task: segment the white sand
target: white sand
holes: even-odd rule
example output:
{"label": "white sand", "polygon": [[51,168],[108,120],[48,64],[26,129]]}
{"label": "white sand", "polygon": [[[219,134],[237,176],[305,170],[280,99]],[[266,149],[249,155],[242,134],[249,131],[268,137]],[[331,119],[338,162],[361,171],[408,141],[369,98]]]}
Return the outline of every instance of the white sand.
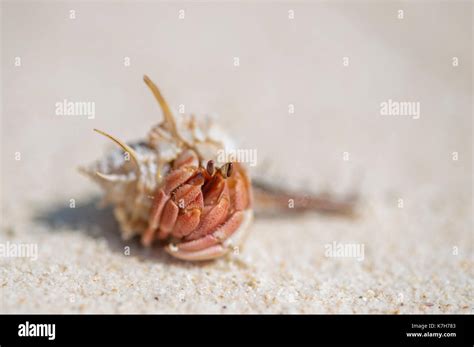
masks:
{"label": "white sand", "polygon": [[[16,313],[107,312],[292,312],[468,313],[473,311],[472,146],[472,4],[407,4],[399,5],[305,3],[291,6],[281,3],[255,4],[171,4],[167,3],[117,4],[24,4],[2,3],[2,67],[3,73],[1,243],[32,243],[38,246],[38,259],[0,258],[0,312]],[[294,187],[341,192],[358,190],[362,197],[359,219],[348,220],[309,214],[294,219],[256,220],[243,253],[203,265],[175,261],[160,250],[143,250],[136,241],[122,243],[110,210],[100,211],[94,207],[100,190],[76,172],[76,167],[100,156],[107,142],[90,130],[96,126],[129,141],[141,137],[160,116],[156,104],[140,78],[144,72],[157,82],[173,107],[185,103],[187,111],[220,113],[222,123],[233,132],[245,148],[258,148],[259,170]],[[421,102],[421,119],[379,115],[380,103],[388,99]],[[55,103],[64,100],[96,102],[96,119],[55,115]],[[364,260],[325,257],[325,244],[358,243],[364,246]],[[405,20],[395,18],[398,8],[405,9]],[[186,8],[186,19],[178,20],[178,9]],[[288,8],[295,9],[295,20],[287,20]],[[13,66],[15,56],[22,57],[22,67]],[[76,9],[76,20],[68,19],[69,9]],[[342,67],[343,56],[350,56],[350,66]],[[287,115],[289,103],[295,104],[295,114]],[[123,57],[131,57],[131,66],[123,67]],[[451,57],[459,57],[460,65],[454,69]],[[240,56],[240,67],[233,67],[234,56]],[[342,161],[344,151],[350,152],[350,161]],[[452,152],[459,152],[459,160],[452,161]],[[70,199],[75,199],[76,209],[69,208]],[[21,160],[15,160],[15,152],[21,152]],[[130,255],[124,255],[124,247],[130,247]]]}

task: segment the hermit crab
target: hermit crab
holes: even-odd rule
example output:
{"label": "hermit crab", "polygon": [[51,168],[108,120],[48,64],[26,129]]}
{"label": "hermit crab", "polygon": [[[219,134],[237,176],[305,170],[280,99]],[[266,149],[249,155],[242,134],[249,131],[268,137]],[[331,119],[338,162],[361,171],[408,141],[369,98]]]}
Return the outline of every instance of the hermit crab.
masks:
{"label": "hermit crab", "polygon": [[103,131],[94,129],[117,144],[120,148],[110,152],[106,157],[80,170],[99,184],[105,192],[104,203],[112,205],[124,239],[138,236],[145,247],[158,243],[163,244],[167,252],[176,258],[193,261],[218,258],[240,247],[249,228],[255,209],[272,214],[288,212],[288,201],[292,199],[297,211],[314,210],[350,215],[353,209],[354,198],[338,200],[328,197],[314,197],[278,189],[266,183],[252,182],[245,164],[237,161],[222,161],[221,153],[236,147],[231,138],[208,116],[199,117],[173,113],[158,88],[148,77],[144,75],[144,80],[157,100],[163,114],[163,121],[150,130],[145,140],[128,144]]}

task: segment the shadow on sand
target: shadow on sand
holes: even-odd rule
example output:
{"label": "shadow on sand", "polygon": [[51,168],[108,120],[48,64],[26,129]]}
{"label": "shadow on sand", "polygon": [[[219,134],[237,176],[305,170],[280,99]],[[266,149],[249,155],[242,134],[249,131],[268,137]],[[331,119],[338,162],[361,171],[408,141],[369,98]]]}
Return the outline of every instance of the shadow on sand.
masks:
{"label": "shadow on sand", "polygon": [[45,209],[41,209],[35,216],[35,222],[39,223],[48,227],[51,232],[58,232],[66,229],[80,232],[94,239],[105,239],[109,248],[115,253],[119,253],[125,256],[125,247],[130,247],[130,256],[136,257],[141,261],[161,262],[182,267],[187,267],[199,265],[206,266],[209,262],[201,262],[195,263],[185,262],[175,259],[167,254],[158,244],[151,249],[142,247],[137,238],[126,241],[122,240],[119,230],[119,226],[110,207],[102,209],[98,207],[99,202],[99,198],[95,197],[76,205],[75,208],[71,208],[67,205],[57,205],[51,208]]}

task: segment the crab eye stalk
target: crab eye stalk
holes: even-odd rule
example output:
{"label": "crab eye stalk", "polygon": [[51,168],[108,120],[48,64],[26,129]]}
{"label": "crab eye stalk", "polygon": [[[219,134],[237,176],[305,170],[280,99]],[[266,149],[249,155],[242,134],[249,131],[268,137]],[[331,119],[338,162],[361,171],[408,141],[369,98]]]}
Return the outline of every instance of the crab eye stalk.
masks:
{"label": "crab eye stalk", "polygon": [[207,164],[206,171],[207,169],[208,174],[212,177],[214,175],[215,171],[215,164],[213,160],[209,160]]}

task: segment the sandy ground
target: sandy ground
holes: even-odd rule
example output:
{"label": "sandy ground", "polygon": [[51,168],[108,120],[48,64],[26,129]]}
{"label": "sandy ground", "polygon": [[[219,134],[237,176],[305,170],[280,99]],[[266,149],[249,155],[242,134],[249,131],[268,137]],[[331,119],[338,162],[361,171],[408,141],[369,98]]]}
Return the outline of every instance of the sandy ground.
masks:
{"label": "sandy ground", "polygon": [[[2,2],[2,175],[0,244],[37,244],[38,259],[0,257],[0,311],[10,313],[114,312],[181,313],[235,312],[298,313],[473,313],[472,94],[472,3],[419,3],[391,2],[381,7],[374,2],[302,3],[143,3],[20,3]],[[259,150],[256,172],[289,186],[316,192],[327,189],[336,193],[359,191],[359,217],[353,220],[308,214],[295,218],[256,219],[243,252],[214,262],[193,264],[173,260],[159,249],[145,250],[136,242],[121,241],[111,210],[95,208],[101,191],[76,171],[78,165],[93,161],[107,149],[107,141],[90,131],[97,126],[128,141],[139,138],[162,116],[141,79],[144,72],[157,82],[173,107],[184,104],[188,112],[215,112],[244,147]],[[420,102],[420,117],[380,115],[380,104],[388,99]],[[95,102],[96,117],[55,115],[55,103],[65,100]],[[356,243],[364,247],[364,259],[327,257],[326,245]],[[404,9],[404,19],[397,19],[398,9]],[[295,114],[288,114],[288,104],[294,104]],[[295,19],[288,19],[288,10],[295,10]],[[180,8],[185,10],[185,19],[179,19]],[[343,66],[343,57],[349,57],[349,66]],[[124,66],[125,57],[130,57],[130,66]],[[240,66],[234,66],[234,57],[239,57]],[[458,58],[459,66],[453,66],[453,56]],[[20,56],[21,67],[14,64]]]}

